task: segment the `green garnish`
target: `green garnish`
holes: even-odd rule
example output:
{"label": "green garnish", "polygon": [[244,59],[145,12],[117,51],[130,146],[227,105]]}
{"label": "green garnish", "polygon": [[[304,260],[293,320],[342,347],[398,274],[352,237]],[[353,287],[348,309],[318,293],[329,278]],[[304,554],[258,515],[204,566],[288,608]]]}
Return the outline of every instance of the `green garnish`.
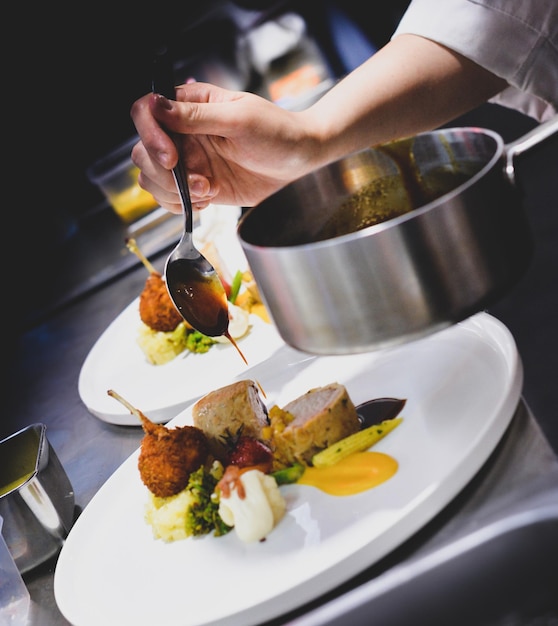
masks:
{"label": "green garnish", "polygon": [[197,353],[205,353],[216,343],[214,339],[203,334],[197,330],[189,331],[186,341],[186,349],[192,352]]}
{"label": "green garnish", "polygon": [[231,286],[231,290],[229,300],[233,304],[234,304],[238,295],[242,283],[242,279],[243,273],[239,270],[237,270],[232,282]]}

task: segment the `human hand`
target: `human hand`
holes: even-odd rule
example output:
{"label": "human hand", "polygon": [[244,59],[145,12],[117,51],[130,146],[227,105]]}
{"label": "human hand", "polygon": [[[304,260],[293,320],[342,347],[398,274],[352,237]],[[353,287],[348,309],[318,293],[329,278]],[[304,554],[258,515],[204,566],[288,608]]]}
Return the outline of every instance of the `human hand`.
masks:
{"label": "human hand", "polygon": [[313,155],[317,154],[316,145],[309,132],[311,126],[304,112],[290,112],[259,96],[249,93],[232,91],[204,83],[188,83],[176,89],[176,100],[172,101],[156,94],[149,94],[133,102],[131,115],[140,138],[132,152],[132,159],[140,170],[139,184],[152,194],[161,206],[174,213],[182,211],[171,171],[178,159],[176,146],[168,133],[172,133],[182,152],[188,174],[188,180],[192,202],[195,209],[202,209],[211,203],[241,206],[253,206],[289,182],[313,169]]}

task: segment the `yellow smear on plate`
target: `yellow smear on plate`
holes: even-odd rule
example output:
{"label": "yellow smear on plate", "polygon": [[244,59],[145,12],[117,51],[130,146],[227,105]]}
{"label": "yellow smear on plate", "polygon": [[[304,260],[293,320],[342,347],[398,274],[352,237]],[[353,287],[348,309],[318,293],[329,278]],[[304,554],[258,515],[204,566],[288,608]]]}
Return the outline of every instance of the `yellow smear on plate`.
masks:
{"label": "yellow smear on plate", "polygon": [[315,487],[331,495],[340,496],[353,495],[368,490],[381,484],[393,476],[398,468],[398,462],[392,457],[383,453],[367,451],[352,454],[334,465],[320,468],[308,467],[297,483]]}

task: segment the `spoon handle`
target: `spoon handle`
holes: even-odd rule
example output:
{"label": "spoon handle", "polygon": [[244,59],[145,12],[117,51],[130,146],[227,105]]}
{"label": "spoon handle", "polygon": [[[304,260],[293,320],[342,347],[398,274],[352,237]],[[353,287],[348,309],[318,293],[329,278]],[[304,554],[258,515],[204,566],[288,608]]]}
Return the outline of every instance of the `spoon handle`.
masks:
{"label": "spoon handle", "polygon": [[[152,75],[152,89],[153,93],[158,93],[171,100],[175,100],[175,86],[172,60],[167,48],[164,48],[157,53],[153,62]],[[193,213],[192,206],[187,179],[187,175],[180,149],[176,140],[175,142],[179,155],[178,163],[173,169],[173,176],[180,195],[183,211],[185,223],[185,231],[192,234],[193,226]]]}
{"label": "spoon handle", "polygon": [[191,234],[193,231],[193,210],[187,181],[187,177],[182,159],[179,158],[177,165],[173,169],[173,174],[177,188],[178,188],[181,200],[183,211],[185,224],[184,225],[185,232]]}
{"label": "spoon handle", "polygon": [[152,92],[158,94],[162,95],[168,99],[175,100],[175,87],[173,65],[168,48],[165,47],[157,52],[153,61],[152,72]]}

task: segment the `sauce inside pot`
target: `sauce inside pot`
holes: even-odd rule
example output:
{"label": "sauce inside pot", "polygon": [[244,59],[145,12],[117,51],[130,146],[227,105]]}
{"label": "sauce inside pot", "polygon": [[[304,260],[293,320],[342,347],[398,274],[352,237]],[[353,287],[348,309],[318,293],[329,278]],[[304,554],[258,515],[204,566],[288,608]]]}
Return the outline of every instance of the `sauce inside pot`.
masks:
{"label": "sauce inside pot", "polygon": [[427,168],[419,165],[413,147],[415,139],[411,138],[383,145],[376,148],[392,160],[398,171],[398,174],[375,178],[366,183],[339,206],[314,236],[305,243],[323,240],[350,233],[392,219],[426,205],[463,184],[482,168],[482,163],[478,161],[457,162],[453,156],[449,145],[437,166]]}

